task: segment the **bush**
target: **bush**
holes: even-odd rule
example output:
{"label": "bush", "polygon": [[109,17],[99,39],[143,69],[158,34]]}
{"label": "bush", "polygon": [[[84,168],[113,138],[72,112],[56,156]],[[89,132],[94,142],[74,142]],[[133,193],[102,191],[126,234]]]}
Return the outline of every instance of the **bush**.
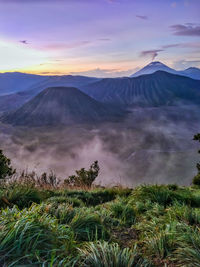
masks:
{"label": "bush", "polygon": [[106,242],[98,242],[96,243],[90,243],[86,245],[84,249],[80,249],[81,255],[83,259],[84,257],[83,264],[80,266],[101,267],[138,267],[151,266],[148,262],[142,259],[138,254],[136,250],[136,248],[132,250],[128,248],[121,249],[117,243],[114,243],[110,244]]}
{"label": "bush", "polygon": [[85,186],[89,188],[91,187],[93,182],[94,182],[97,177],[99,173],[99,168],[98,161],[96,161],[90,166],[89,170],[86,170],[83,168],[79,170],[76,170],[76,175],[69,176],[68,178],[64,180],[65,185],[70,186],[84,187]]}
{"label": "bush", "polygon": [[63,257],[67,257],[69,252],[73,246],[73,235],[70,229],[58,224],[56,219],[42,213],[39,206],[34,206],[29,209],[25,209],[21,211],[16,207],[2,211],[0,215],[0,262],[3,266],[6,263],[12,263],[14,267],[22,264],[26,266],[33,264],[40,264],[45,261],[50,262],[53,255],[61,259]]}
{"label": "bush", "polygon": [[107,235],[106,231],[98,214],[93,214],[93,212],[91,211],[86,213],[81,210],[79,210],[73,219],[70,224],[70,226],[74,233],[75,237],[76,240],[83,241],[88,241],[97,240],[106,236]]}
{"label": "bush", "polygon": [[179,241],[179,246],[177,250],[176,249],[175,257],[178,262],[179,262],[180,266],[188,266],[193,267],[200,266],[200,236],[199,229],[191,230],[193,229],[189,228],[188,229],[182,236]]}
{"label": "bush", "polygon": [[38,189],[34,187],[30,187],[25,185],[21,185],[17,183],[16,184],[12,184],[7,186],[7,187],[4,191],[2,198],[4,198],[8,201],[9,205],[16,205],[21,209],[26,208],[24,207],[29,207],[33,204],[31,203],[38,203],[38,204],[47,197],[48,197],[49,193],[48,191],[43,191]]}
{"label": "bush", "polygon": [[192,182],[194,186],[195,185],[200,186],[200,173],[199,173],[193,178]]}
{"label": "bush", "polygon": [[69,224],[72,220],[74,217],[76,213],[72,206],[68,203],[63,203],[61,204],[54,202],[50,204],[46,204],[42,205],[42,207],[43,211],[51,215],[52,216],[56,217],[58,219],[59,223],[64,224]]}
{"label": "bush", "polygon": [[133,224],[135,220],[135,212],[132,206],[128,204],[118,201],[110,205],[110,209],[114,217],[120,219],[121,223],[129,226]]}
{"label": "bush", "polygon": [[190,189],[188,188],[180,188],[174,191],[175,190],[170,190],[167,186],[163,185],[150,185],[148,186],[144,185],[146,186],[141,186],[135,189],[132,194],[129,202],[132,203],[135,201],[149,201],[153,203],[159,203],[157,204],[162,205],[165,207],[172,205],[175,202],[177,202],[189,205],[193,207],[200,207],[200,196],[198,195],[194,195]]}
{"label": "bush", "polygon": [[114,200],[116,197],[118,192],[116,190],[110,189],[105,189],[101,190],[97,189],[99,190],[87,191],[81,190],[65,190],[62,194],[62,195],[67,197],[76,198],[80,200],[85,204],[91,206],[99,205],[100,204],[110,201]]}
{"label": "bush", "polygon": [[4,179],[11,176],[15,173],[15,171],[11,166],[11,162],[9,158],[8,158],[4,155],[2,150],[0,150],[0,179]]}
{"label": "bush", "polygon": [[48,204],[54,204],[52,203],[60,204],[67,203],[73,206],[74,207],[83,207],[84,205],[83,201],[81,201],[81,200],[74,197],[58,196],[53,196],[55,197],[48,198],[45,202]]}

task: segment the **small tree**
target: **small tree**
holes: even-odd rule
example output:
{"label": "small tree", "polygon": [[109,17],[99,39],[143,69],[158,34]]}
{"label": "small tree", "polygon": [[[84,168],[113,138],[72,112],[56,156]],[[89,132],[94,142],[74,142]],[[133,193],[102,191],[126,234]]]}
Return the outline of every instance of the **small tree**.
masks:
{"label": "small tree", "polygon": [[[197,168],[198,173],[197,174],[193,179],[193,181],[192,181],[194,185],[200,185],[200,162],[198,162],[196,166]],[[199,133],[195,135],[193,139],[193,140],[198,141],[200,142],[200,133]],[[197,152],[200,153],[200,150]]]}
{"label": "small tree", "polygon": [[86,186],[90,188],[95,180],[99,173],[100,167],[99,169],[98,161],[96,161],[90,166],[89,170],[85,170],[85,168],[81,168],[80,170],[76,170],[76,175],[69,176],[69,177],[64,181],[65,185],[81,187],[82,186]]}
{"label": "small tree", "polygon": [[16,171],[12,168],[11,164],[11,160],[4,155],[2,150],[0,150],[0,179],[4,179],[8,177],[13,175],[15,172]]}

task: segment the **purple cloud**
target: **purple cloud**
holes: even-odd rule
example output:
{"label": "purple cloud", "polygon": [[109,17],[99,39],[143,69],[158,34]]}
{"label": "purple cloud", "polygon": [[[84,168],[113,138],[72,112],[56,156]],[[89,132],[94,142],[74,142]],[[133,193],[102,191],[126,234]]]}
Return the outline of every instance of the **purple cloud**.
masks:
{"label": "purple cloud", "polygon": [[171,48],[178,47],[182,44],[176,43],[178,44],[172,44],[164,45],[163,44],[162,49],[166,49]]}
{"label": "purple cloud", "polygon": [[100,38],[97,40],[102,41],[111,41],[111,39],[109,38]]}
{"label": "purple cloud", "polygon": [[178,24],[170,26],[170,27],[174,33],[174,35],[183,36],[200,36],[200,25],[198,24],[189,23],[185,24]]}
{"label": "purple cloud", "polygon": [[146,50],[141,52],[140,55],[141,57],[150,56],[151,56],[152,60],[152,61],[157,57],[159,52],[163,51],[163,49],[155,49],[153,50]]}
{"label": "purple cloud", "polygon": [[19,42],[26,45],[28,44],[28,41],[26,40],[20,40]]}
{"label": "purple cloud", "polygon": [[60,50],[71,49],[87,45],[93,43],[90,41],[79,41],[81,42],[67,43],[69,44],[63,43],[57,43],[49,44],[43,47],[46,50]]}
{"label": "purple cloud", "polygon": [[125,70],[114,69],[110,69],[94,68],[96,69],[91,69],[86,71],[76,72],[70,72],[71,75],[80,75],[89,76],[93,76],[101,78],[110,77],[121,77],[130,76],[130,75],[138,70],[138,68]]}
{"label": "purple cloud", "polygon": [[144,20],[148,20],[148,17],[144,15],[136,15],[137,18]]}
{"label": "purple cloud", "polygon": [[182,48],[200,48],[200,42],[189,42],[185,43],[181,43],[169,44],[161,46],[161,49],[165,49],[177,47]]}

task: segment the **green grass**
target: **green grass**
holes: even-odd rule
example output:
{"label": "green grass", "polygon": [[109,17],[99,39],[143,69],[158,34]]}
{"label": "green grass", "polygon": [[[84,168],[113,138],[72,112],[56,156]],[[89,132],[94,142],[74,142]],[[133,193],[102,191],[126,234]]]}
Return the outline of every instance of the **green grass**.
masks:
{"label": "green grass", "polygon": [[184,266],[189,267],[200,266],[200,187],[180,187],[176,185],[143,185],[134,189],[112,188],[96,188],[88,190],[83,189],[39,188],[33,185],[14,183],[0,185],[0,266],[45,266],[96,266],[102,267],[132,266],[136,267],[149,266]]}

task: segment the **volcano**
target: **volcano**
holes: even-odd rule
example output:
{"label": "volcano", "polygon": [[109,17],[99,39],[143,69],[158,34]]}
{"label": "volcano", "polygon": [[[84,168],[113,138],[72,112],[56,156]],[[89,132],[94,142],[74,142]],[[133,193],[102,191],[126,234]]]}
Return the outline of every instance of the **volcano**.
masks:
{"label": "volcano", "polygon": [[84,93],[73,87],[51,87],[46,89],[40,93],[31,100],[15,111],[3,117],[3,122],[8,123],[13,125],[26,126],[36,126],[59,125],[67,125],[77,123],[93,123],[105,121],[115,121],[121,118],[123,111],[121,110],[102,103],[100,103]]}

